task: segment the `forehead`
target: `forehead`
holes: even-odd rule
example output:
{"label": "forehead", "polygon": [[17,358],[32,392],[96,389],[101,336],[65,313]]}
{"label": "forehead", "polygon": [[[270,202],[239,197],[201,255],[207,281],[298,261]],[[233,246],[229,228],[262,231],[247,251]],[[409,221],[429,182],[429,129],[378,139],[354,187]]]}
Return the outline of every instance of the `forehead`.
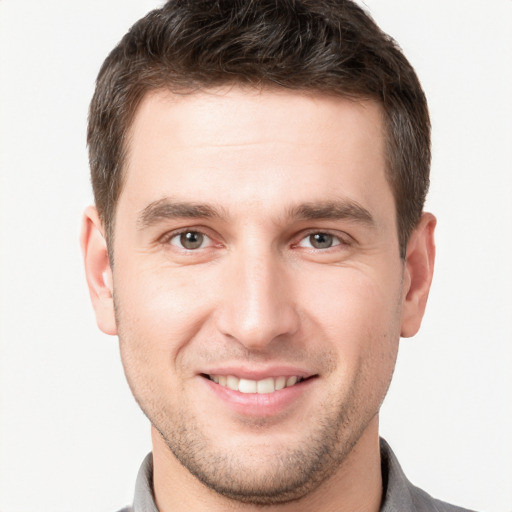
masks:
{"label": "forehead", "polygon": [[[166,90],[151,91],[145,95],[136,111],[129,133],[131,141],[128,150],[132,153],[134,137],[141,138],[146,134],[153,136],[156,130],[165,127],[177,146],[208,145],[214,146],[250,144],[267,140],[275,142],[291,141],[301,144],[317,143],[320,137],[326,145],[333,142],[340,143],[340,131],[348,127],[357,135],[358,129],[362,129],[368,136],[379,138],[383,136],[383,114],[380,105],[374,100],[354,99],[311,91],[294,91],[286,89],[233,86],[225,86],[176,95]],[[151,124],[156,128],[151,133]]]}
{"label": "forehead", "polygon": [[356,101],[345,98],[292,91],[230,87],[182,95],[160,90],[147,95],[140,104],[130,129],[123,191],[119,201],[127,200],[133,208],[139,208],[164,197],[172,197],[182,201],[217,202],[225,208],[247,205],[257,205],[261,212],[279,205],[286,209],[291,203],[309,202],[341,195],[370,206],[390,197],[391,192],[385,176],[385,152],[383,118],[380,106],[372,101]]}

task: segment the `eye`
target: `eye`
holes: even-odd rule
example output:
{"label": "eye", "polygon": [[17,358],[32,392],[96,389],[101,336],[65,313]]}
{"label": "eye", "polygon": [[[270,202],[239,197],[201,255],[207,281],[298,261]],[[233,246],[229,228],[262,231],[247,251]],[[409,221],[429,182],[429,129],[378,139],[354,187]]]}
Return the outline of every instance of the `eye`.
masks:
{"label": "eye", "polygon": [[300,241],[298,245],[302,247],[318,249],[327,249],[341,244],[340,238],[334,235],[327,233],[321,232],[317,232],[309,235],[304,238]]}
{"label": "eye", "polygon": [[187,250],[195,250],[203,248],[211,242],[210,238],[204,234],[200,232],[196,231],[187,231],[176,234],[169,239],[169,243],[174,246]]}

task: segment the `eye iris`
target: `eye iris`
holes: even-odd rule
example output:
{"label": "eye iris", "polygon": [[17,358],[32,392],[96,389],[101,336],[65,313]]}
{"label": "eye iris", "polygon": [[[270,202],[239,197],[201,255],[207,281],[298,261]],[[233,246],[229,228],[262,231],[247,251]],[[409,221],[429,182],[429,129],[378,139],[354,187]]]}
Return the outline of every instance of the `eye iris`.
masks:
{"label": "eye iris", "polygon": [[310,242],[313,247],[319,249],[323,249],[331,247],[333,243],[333,236],[329,234],[325,233],[315,233],[309,237]]}
{"label": "eye iris", "polygon": [[180,242],[183,247],[187,249],[195,249],[199,248],[202,244],[205,236],[200,233],[196,232],[187,232],[180,235]]}

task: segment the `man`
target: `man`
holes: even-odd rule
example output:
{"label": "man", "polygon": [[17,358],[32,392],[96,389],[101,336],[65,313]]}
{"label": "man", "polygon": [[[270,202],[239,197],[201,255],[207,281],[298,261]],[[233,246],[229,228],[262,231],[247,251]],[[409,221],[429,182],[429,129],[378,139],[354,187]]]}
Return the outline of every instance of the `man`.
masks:
{"label": "man", "polygon": [[133,395],[151,422],[153,451],[140,468],[133,511],[260,510],[326,511],[463,510],[433,499],[407,481],[388,445],[378,437],[378,412],[391,380],[400,336],[414,336],[423,316],[433,271],[435,217],[422,211],[429,180],[430,126],[426,101],[415,72],[392,40],[356,5],[347,0],[297,1],[171,1],[138,22],[109,56],[101,69],[91,106],[88,138],[95,205],[85,212],[82,240],[88,284],[100,329],[119,338],[122,361]]}

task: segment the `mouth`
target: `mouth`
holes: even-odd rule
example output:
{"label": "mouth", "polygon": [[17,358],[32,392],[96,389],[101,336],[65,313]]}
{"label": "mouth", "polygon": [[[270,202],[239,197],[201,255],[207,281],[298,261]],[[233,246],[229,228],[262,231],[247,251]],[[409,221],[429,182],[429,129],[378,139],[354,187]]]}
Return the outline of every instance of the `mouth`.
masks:
{"label": "mouth", "polygon": [[271,394],[286,388],[290,388],[317,376],[314,375],[309,377],[295,376],[286,376],[270,377],[259,380],[254,380],[241,378],[231,375],[218,375],[200,374],[205,378],[220,386],[225,387],[231,390],[246,394]]}

